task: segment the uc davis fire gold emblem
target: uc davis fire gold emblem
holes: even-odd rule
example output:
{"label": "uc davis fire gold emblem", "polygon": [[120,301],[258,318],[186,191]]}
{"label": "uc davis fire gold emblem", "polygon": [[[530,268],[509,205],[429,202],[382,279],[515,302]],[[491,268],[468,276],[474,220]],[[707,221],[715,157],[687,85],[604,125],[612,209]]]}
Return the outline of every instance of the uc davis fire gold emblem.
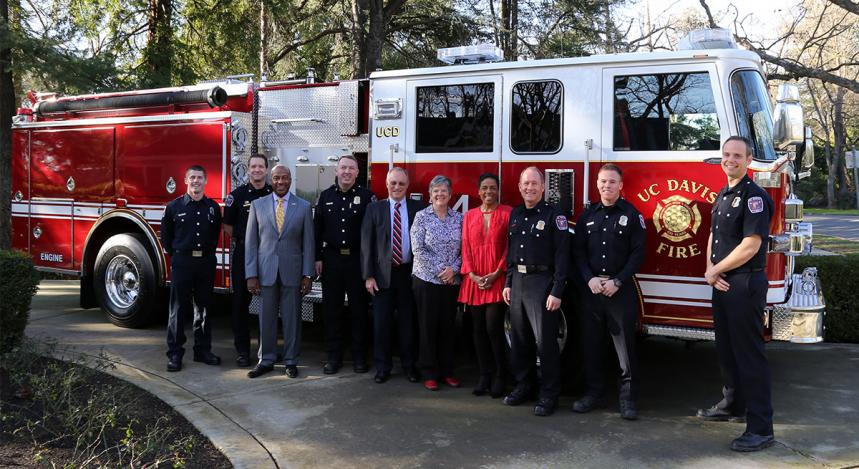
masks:
{"label": "uc davis fire gold emblem", "polygon": [[679,195],[673,195],[659,202],[653,214],[653,222],[658,234],[667,239],[674,242],[680,242],[691,238],[698,230],[701,224],[701,214],[697,205],[689,199]]}
{"label": "uc davis fire gold emblem", "polygon": [[698,202],[713,203],[717,194],[706,185],[693,180],[686,180],[668,179],[661,183],[656,182],[644,187],[637,195],[638,199],[642,202],[658,201],[653,212],[653,224],[660,239],[656,250],[657,254],[676,259],[682,259],[694,257],[702,254],[702,249],[694,239],[702,223],[702,216],[698,206]]}

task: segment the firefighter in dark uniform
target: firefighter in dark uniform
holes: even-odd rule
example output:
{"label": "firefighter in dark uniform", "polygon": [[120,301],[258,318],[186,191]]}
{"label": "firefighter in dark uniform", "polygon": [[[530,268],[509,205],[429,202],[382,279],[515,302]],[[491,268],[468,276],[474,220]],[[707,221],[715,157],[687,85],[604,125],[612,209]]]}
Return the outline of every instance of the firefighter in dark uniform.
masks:
{"label": "firefighter in dark uniform", "polygon": [[645,255],[646,225],[643,217],[633,205],[619,196],[623,186],[622,170],[613,164],[605,164],[598,173],[597,188],[600,194],[600,202],[586,209],[578,219],[575,230],[574,255],[581,282],[586,285],[582,292],[583,306],[579,317],[581,339],[584,352],[584,366],[586,386],[585,395],[574,403],[573,410],[582,413],[602,405],[605,385],[604,368],[604,353],[607,335],[611,336],[621,370],[619,396],[620,416],[626,420],[637,419],[636,398],[639,378],[635,350],[635,340],[639,308],[633,277],[643,262]]}
{"label": "firefighter in dark uniform", "polygon": [[557,339],[561,301],[566,283],[569,254],[569,234],[566,216],[543,200],[544,182],[542,173],[536,167],[528,167],[520,174],[519,188],[524,204],[513,209],[510,215],[506,283],[501,296],[510,307],[511,335],[511,367],[518,385],[504,399],[504,404],[514,406],[522,403],[532,394],[533,380],[536,375],[536,357],[540,358],[541,379],[537,405],[533,408],[536,416],[549,416],[555,411],[560,391],[560,351]]}
{"label": "firefighter in dark uniform", "polygon": [[340,156],[337,164],[335,184],[321,193],[316,207],[314,220],[316,237],[316,274],[322,278],[323,316],[325,343],[327,359],[323,369],[324,374],[336,374],[342,365],[343,355],[342,313],[344,304],[344,294],[348,295],[348,305],[353,363],[353,370],[357,373],[368,372],[366,357],[367,349],[368,303],[360,263],[361,227],[367,205],[377,199],[368,189],[355,185],[359,170],[357,159],[351,155]]}
{"label": "firefighter in dark uniform", "polygon": [[221,228],[221,214],[219,205],[205,196],[206,174],[204,167],[194,165],[186,170],[184,181],[188,192],[167,204],[161,223],[161,244],[171,258],[171,275],[170,308],[167,333],[168,357],[167,371],[173,372],[181,370],[185,344],[184,319],[193,311],[194,361],[214,365],[220,365],[220,358],[211,352],[211,326],[207,315],[213,291],[216,267],[216,250]]}
{"label": "firefighter in dark uniform", "polygon": [[721,166],[729,181],[714,200],[710,238],[708,242],[706,280],[713,288],[712,299],[716,345],[723,383],[723,399],[712,408],[698,410],[698,417],[705,420],[728,421],[746,421],[746,431],[731,443],[731,450],[745,452],[761,450],[773,445],[773,411],[771,401],[771,379],[764,341],[764,311],[769,283],[765,271],[770,221],[774,205],[768,194],[748,177],[747,169],[752,160],[752,144],[744,137],[730,137],[723,144]]}
{"label": "firefighter in dark uniform", "polygon": [[237,353],[236,364],[241,367],[246,367],[250,365],[250,353],[249,308],[251,296],[246,287],[246,279],[244,274],[245,250],[245,233],[251,202],[272,192],[272,187],[266,183],[268,160],[263,154],[252,154],[248,160],[248,170],[249,182],[233,190],[225,200],[224,217],[224,230],[231,238],[230,274],[231,284],[233,288],[231,311],[231,322],[234,338],[234,345]]}

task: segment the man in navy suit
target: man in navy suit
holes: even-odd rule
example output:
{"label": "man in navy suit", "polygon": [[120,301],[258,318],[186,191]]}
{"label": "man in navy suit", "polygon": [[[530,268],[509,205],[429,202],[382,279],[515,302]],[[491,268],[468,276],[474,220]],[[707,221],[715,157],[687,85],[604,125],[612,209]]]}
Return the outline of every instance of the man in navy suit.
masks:
{"label": "man in navy suit", "polygon": [[276,355],[278,310],[281,316],[283,329],[285,374],[292,379],[298,376],[298,357],[300,353],[301,326],[300,303],[302,298],[311,288],[311,277],[314,273],[314,240],[313,225],[310,203],[290,193],[291,174],[288,168],[281,165],[272,167],[271,178],[274,191],[272,195],[259,198],[252,202],[246,233],[246,251],[245,268],[248,290],[253,294],[262,294],[262,310],[259,315],[260,329],[259,363],[247,374],[251,378],[255,378],[273,370]]}
{"label": "man in navy suit", "polygon": [[416,345],[415,322],[415,309],[411,283],[412,259],[409,232],[416,213],[423,207],[422,202],[405,198],[410,180],[407,171],[399,166],[388,171],[386,179],[388,198],[368,205],[362,224],[361,251],[361,266],[366,289],[373,298],[373,306],[376,374],[374,378],[375,382],[381,384],[389,379],[392,367],[393,329],[396,321],[402,365],[409,382],[419,382],[419,376],[415,368]]}

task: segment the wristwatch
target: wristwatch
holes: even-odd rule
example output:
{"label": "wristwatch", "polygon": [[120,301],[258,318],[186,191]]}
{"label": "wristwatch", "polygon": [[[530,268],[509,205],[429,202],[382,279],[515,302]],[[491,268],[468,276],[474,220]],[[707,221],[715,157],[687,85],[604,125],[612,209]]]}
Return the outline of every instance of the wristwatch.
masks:
{"label": "wristwatch", "polygon": [[619,288],[622,286],[622,282],[618,279],[616,278],[612,279],[612,280],[615,286]]}

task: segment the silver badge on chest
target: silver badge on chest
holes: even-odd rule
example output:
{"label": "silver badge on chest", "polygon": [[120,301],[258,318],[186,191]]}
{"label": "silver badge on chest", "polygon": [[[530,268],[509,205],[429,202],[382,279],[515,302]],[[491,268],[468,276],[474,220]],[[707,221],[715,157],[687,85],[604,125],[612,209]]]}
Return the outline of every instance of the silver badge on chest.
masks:
{"label": "silver badge on chest", "polygon": [[619,219],[619,224],[622,226],[627,226],[628,222],[628,218],[626,215],[622,215]]}
{"label": "silver badge on chest", "polygon": [[732,200],[731,206],[734,208],[738,207],[739,206],[741,201],[741,197],[737,196]]}
{"label": "silver badge on chest", "polygon": [[541,220],[539,220],[536,225],[536,228],[539,230],[544,230],[545,226],[545,221]]}

